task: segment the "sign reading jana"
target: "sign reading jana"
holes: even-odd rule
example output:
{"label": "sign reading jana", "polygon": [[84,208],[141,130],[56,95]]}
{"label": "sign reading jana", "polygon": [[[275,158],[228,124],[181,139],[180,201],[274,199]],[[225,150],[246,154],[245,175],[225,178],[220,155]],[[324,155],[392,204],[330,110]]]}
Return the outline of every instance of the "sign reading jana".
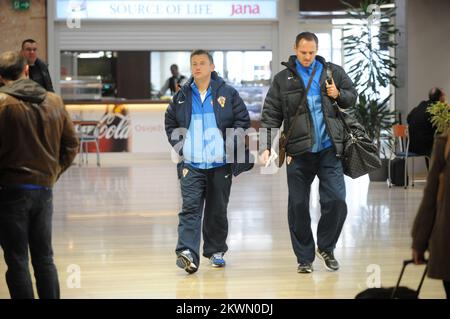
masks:
{"label": "sign reading jana", "polygon": [[240,0],[216,0],[214,1],[202,0],[193,1],[189,0],[178,1],[130,0],[57,0],[56,15],[56,20],[63,20],[77,18],[88,20],[111,19],[141,20],[172,19],[180,19],[199,20],[203,19],[224,20],[231,19],[235,20],[239,19],[246,20],[275,20],[277,17],[277,0],[262,0],[256,1]]}

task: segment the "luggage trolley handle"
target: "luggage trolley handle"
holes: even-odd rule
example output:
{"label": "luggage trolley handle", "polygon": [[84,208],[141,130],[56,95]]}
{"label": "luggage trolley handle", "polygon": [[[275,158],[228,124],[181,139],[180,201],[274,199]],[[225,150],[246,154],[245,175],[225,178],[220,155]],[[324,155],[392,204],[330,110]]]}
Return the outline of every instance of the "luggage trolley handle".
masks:
{"label": "luggage trolley handle", "polygon": [[[391,299],[395,299],[393,298],[395,297],[404,273],[405,269],[408,264],[414,263],[414,260],[412,259],[408,260],[404,260],[403,262],[403,266],[399,277],[395,288],[393,290],[391,295]],[[416,296],[417,298],[419,294],[425,278],[428,268],[428,260],[423,261],[425,262],[426,266],[424,271],[420,282],[418,287],[416,291]]]}

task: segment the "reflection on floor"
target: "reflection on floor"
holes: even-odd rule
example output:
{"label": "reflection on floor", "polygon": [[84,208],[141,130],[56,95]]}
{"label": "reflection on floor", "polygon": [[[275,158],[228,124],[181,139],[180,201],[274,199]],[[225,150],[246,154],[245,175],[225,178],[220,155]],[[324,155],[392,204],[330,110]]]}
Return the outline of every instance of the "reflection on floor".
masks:
{"label": "reflection on floor", "polygon": [[[102,168],[73,166],[61,179],[54,190],[54,247],[63,298],[353,298],[358,292],[379,281],[384,286],[394,286],[400,270],[402,260],[410,257],[410,228],[423,192],[424,183],[417,183],[415,189],[387,188],[386,183],[370,183],[367,177],[346,181],[349,213],[335,254],[342,265],[340,272],[328,273],[318,260],[314,263],[315,271],[310,275],[297,274],[295,257],[292,251],[287,224],[287,191],[285,171],[281,170],[275,175],[261,174],[259,166],[251,172],[234,179],[229,208],[229,251],[226,255],[227,267],[223,269],[212,269],[204,258],[197,273],[189,276],[175,266],[174,249],[177,237],[177,215],[181,204],[179,188],[174,165],[166,161],[127,157],[123,154],[121,159],[103,163]],[[444,291],[440,281],[426,279],[420,298],[444,298]],[[315,232],[320,211],[317,179],[313,185],[311,200],[312,223]],[[407,270],[403,284],[415,288],[423,268],[414,266]],[[0,298],[9,298],[4,276],[0,275]],[[3,259],[0,259],[0,274],[7,270]]]}

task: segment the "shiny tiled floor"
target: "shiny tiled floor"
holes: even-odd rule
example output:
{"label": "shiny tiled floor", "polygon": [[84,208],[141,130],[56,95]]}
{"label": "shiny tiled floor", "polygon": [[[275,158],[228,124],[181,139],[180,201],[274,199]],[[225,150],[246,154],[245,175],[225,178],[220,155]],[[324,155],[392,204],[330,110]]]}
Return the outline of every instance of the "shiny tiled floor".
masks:
{"label": "shiny tiled floor", "polygon": [[[229,208],[229,252],[226,256],[227,266],[224,270],[210,268],[207,260],[203,259],[199,272],[190,276],[176,267],[174,251],[177,235],[177,214],[181,204],[179,187],[173,163],[139,156],[122,154],[104,158],[102,168],[73,166],[60,180],[54,190],[54,240],[55,260],[59,271],[62,298],[352,298],[360,291],[379,280],[383,286],[394,286],[399,273],[402,260],[410,257],[410,233],[411,225],[422,195],[424,183],[417,183],[415,189],[389,188],[383,183],[370,183],[367,177],[346,181],[349,214],[335,253],[342,265],[341,271],[334,273],[327,272],[319,262],[315,262],[315,272],[309,275],[296,274],[296,261],[292,251],[287,224],[287,191],[285,171],[281,170],[275,175],[260,174],[259,168],[234,179]],[[441,282],[427,278],[422,289],[421,298],[444,298]],[[313,229],[317,226],[319,211],[317,185],[315,180],[311,200]],[[423,268],[414,266],[406,272],[404,284],[414,288]],[[9,298],[4,276],[0,276],[0,298]],[[0,259],[0,273],[7,271],[4,262]]]}

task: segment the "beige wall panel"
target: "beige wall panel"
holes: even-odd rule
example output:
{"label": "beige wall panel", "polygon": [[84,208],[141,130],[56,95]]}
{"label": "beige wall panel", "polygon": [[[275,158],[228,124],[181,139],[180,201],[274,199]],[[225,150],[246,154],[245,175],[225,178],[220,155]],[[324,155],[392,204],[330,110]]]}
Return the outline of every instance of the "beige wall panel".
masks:
{"label": "beige wall panel", "polygon": [[38,56],[45,61],[47,60],[46,10],[46,0],[32,0],[30,9],[26,11],[15,11],[13,10],[11,1],[0,1],[0,29],[2,33],[0,44],[0,52],[11,50],[19,50],[21,44],[24,39],[31,38],[37,41],[39,46],[39,51]]}

